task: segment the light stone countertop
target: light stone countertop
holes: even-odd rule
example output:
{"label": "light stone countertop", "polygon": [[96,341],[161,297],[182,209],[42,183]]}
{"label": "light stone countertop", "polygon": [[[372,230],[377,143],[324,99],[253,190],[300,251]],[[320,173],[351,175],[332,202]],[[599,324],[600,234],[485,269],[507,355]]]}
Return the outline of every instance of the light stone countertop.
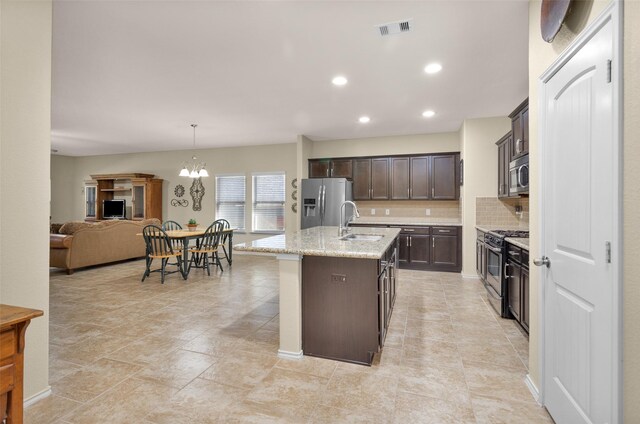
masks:
{"label": "light stone countertop", "polygon": [[497,230],[511,230],[528,231],[529,229],[528,227],[508,226],[493,226],[489,227],[476,225],[476,229],[482,231],[482,232],[487,233]]}
{"label": "light stone countertop", "polygon": [[518,238],[508,237],[504,240],[511,244],[519,247],[528,251],[529,249],[529,238]]}
{"label": "light stone countertop", "polygon": [[314,227],[291,233],[273,236],[245,243],[234,245],[233,249],[239,251],[280,254],[294,254],[306,256],[321,256],[376,259],[381,258],[391,244],[396,238],[400,232],[400,228],[373,228],[359,227],[350,229],[350,234],[376,234],[385,236],[378,241],[347,241],[339,240],[338,227]]}
{"label": "light stone countertop", "polygon": [[399,217],[379,216],[381,217],[373,216],[359,217],[352,221],[355,224],[389,225],[413,225],[436,226],[442,225],[453,226],[462,226],[461,220],[457,218],[434,218],[426,216],[424,217]]}

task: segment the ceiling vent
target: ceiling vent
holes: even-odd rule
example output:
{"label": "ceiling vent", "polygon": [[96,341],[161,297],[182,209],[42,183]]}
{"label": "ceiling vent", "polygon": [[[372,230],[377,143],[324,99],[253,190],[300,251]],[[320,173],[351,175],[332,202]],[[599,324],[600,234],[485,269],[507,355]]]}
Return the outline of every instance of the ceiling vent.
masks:
{"label": "ceiling vent", "polygon": [[412,24],[412,20],[406,20],[388,23],[376,26],[381,36],[386,36],[408,32],[411,30]]}

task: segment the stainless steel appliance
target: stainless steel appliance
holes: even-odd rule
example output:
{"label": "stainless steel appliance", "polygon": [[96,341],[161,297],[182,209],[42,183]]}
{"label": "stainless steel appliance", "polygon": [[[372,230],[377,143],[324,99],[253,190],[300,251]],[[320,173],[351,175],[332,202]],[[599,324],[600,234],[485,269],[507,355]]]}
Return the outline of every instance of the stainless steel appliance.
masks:
{"label": "stainless steel appliance", "polygon": [[518,230],[511,231],[505,230],[492,230],[484,235],[484,275],[483,281],[488,294],[487,298],[489,302],[496,311],[501,316],[506,318],[509,317],[508,304],[507,282],[504,276],[504,272],[506,261],[506,237],[528,237],[529,232]]}
{"label": "stainless steel appliance", "polygon": [[510,162],[509,167],[509,195],[520,194],[528,194],[529,190],[529,155],[525,155]]}
{"label": "stainless steel appliance", "polygon": [[301,228],[303,229],[318,226],[339,226],[341,221],[340,208],[343,202],[347,200],[353,200],[352,193],[352,182],[344,178],[314,178],[301,180],[302,207],[301,214]]}

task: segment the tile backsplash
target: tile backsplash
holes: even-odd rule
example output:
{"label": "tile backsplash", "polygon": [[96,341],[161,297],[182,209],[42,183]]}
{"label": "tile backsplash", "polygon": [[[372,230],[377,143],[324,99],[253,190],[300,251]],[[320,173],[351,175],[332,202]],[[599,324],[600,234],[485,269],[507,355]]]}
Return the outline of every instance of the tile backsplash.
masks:
{"label": "tile backsplash", "polygon": [[[461,219],[461,210],[459,201],[356,201],[361,216],[366,217],[371,216],[382,217],[386,216],[395,217],[423,217]],[[389,215],[384,214],[388,208]],[[426,212],[428,208],[430,212],[428,216]],[[376,214],[371,214],[373,208]]]}
{"label": "tile backsplash", "polygon": [[[478,197],[476,200],[476,225],[500,228],[519,228],[528,229],[529,225],[529,199],[526,197],[501,200],[495,197]],[[523,210],[519,213],[516,212],[517,205]]]}

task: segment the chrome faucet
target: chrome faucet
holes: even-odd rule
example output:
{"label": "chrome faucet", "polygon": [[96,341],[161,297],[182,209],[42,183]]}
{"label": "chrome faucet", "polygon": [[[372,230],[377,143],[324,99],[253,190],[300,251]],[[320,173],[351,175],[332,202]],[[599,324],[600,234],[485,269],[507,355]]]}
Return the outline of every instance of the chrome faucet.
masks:
{"label": "chrome faucet", "polygon": [[[344,236],[348,231],[350,222],[355,218],[360,218],[359,212],[355,203],[351,201],[344,201],[341,206],[340,213],[340,219],[339,236]],[[345,223],[343,226],[343,216],[345,216],[344,212],[344,206],[347,204],[351,204],[354,210],[354,214],[347,218],[345,217]]]}

